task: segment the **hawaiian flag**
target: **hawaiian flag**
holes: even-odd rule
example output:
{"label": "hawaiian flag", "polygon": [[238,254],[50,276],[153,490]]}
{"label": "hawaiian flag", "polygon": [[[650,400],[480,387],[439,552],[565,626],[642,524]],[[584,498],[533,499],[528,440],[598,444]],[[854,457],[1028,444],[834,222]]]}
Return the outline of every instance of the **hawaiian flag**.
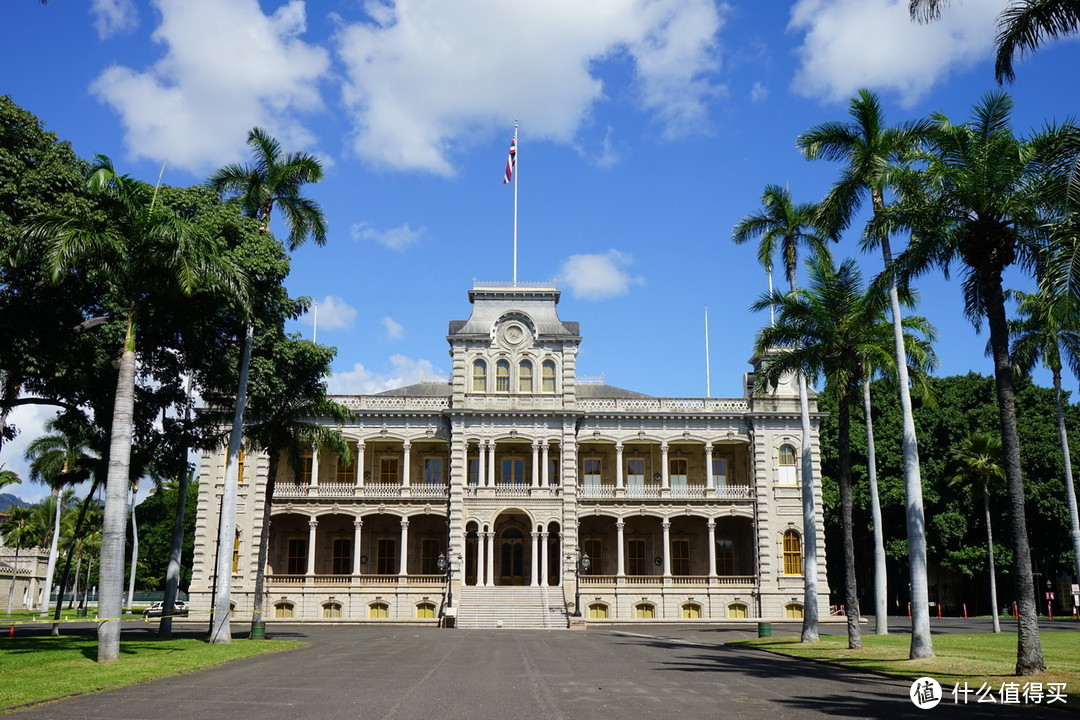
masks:
{"label": "hawaiian flag", "polygon": [[507,184],[512,180],[516,163],[516,131],[515,134],[511,141],[508,157],[505,170],[503,184]]}

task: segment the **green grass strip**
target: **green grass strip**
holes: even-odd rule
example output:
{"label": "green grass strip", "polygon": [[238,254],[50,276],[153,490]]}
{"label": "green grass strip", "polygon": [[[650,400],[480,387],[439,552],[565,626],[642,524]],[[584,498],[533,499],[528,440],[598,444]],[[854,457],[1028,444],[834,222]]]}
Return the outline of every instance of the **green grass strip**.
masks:
{"label": "green grass strip", "polygon": [[0,638],[0,712],[31,704],[74,694],[84,694],[191,672],[241,658],[300,647],[305,643],[267,640],[234,640],[229,644],[212,645],[202,639],[176,639],[162,640],[155,638],[121,639],[120,660],[109,663],[97,663],[97,637],[75,636],[32,637]]}

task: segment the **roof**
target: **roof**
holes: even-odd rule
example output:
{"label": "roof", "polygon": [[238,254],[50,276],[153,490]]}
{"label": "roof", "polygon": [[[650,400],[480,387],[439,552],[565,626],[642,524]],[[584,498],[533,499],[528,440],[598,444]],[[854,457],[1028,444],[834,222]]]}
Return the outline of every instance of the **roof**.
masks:
{"label": "roof", "polygon": [[576,384],[575,389],[576,396],[579,398],[651,398],[652,396],[625,389],[610,385],[600,383],[598,384]]}
{"label": "roof", "polygon": [[448,380],[441,382],[422,382],[381,392],[375,394],[381,396],[427,397],[448,397],[452,394],[452,390]]}

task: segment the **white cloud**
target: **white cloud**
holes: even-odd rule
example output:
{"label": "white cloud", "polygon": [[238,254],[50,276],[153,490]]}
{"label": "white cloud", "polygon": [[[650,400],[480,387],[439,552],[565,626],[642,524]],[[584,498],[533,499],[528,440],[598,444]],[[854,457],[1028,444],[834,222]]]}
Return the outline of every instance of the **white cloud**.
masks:
{"label": "white cloud", "polygon": [[633,261],[630,255],[612,249],[602,254],[578,254],[570,256],[563,264],[558,276],[559,281],[566,284],[576,298],[595,300],[604,299],[624,294],[628,292],[632,284],[639,284],[643,282],[642,278],[628,273],[626,269]]}
{"label": "white cloud", "polygon": [[401,387],[419,382],[422,377],[441,376],[441,372],[429,361],[424,359],[415,360],[403,355],[395,354],[390,357],[391,370],[386,373],[380,373],[367,369],[362,363],[356,363],[351,370],[341,373],[334,373],[328,379],[328,389],[331,394],[370,394]]}
{"label": "white cloud", "polygon": [[789,29],[805,33],[804,41],[798,52],[802,62],[791,85],[797,93],[830,101],[843,101],[861,87],[896,91],[902,104],[910,106],[918,101],[951,71],[990,57],[996,30],[996,17],[1006,4],[1005,0],[988,0],[950,3],[937,21],[925,24],[909,20],[908,0],[800,0],[792,8]]}
{"label": "white cloud", "polygon": [[94,18],[94,26],[98,33],[100,39],[106,39],[115,35],[133,31],[138,24],[138,15],[133,0],[92,0],[91,13]]}
{"label": "white cloud", "polygon": [[398,227],[385,230],[378,230],[367,223],[356,223],[350,229],[351,236],[354,240],[363,241],[373,241],[387,248],[400,252],[418,243],[425,231],[425,227],[414,231],[407,223]]}
{"label": "white cloud", "polygon": [[8,418],[8,423],[18,428],[19,432],[15,439],[4,443],[0,451],[0,467],[17,472],[23,483],[5,486],[0,492],[15,495],[26,501],[36,501],[48,495],[49,491],[46,486],[29,482],[29,463],[24,459],[24,454],[30,443],[46,433],[45,424],[56,416],[57,409],[54,405],[20,405],[13,409]]}
{"label": "white cloud", "polygon": [[[333,295],[329,295],[318,301],[317,314],[318,326],[319,330],[337,330],[349,328],[357,316],[357,310],[346,303],[343,298]],[[312,323],[312,311],[308,311],[302,319]]]}
{"label": "white cloud", "polygon": [[386,339],[389,341],[395,341],[403,338],[405,332],[404,327],[390,316],[386,316],[381,321],[386,333]]}
{"label": "white cloud", "polygon": [[313,136],[296,117],[298,113],[321,109],[322,101],[317,86],[329,67],[328,52],[299,40],[306,29],[305,4],[300,0],[291,0],[267,17],[256,0],[155,0],[163,20],[152,37],[166,49],[160,61],[142,71],[114,64],[101,73],[91,85],[91,91],[118,113],[125,130],[125,141],[131,156],[158,161],[166,158],[170,164],[198,173],[246,157],[245,138],[252,126],[262,126],[288,148],[305,147],[313,143]]}
{"label": "white cloud", "polygon": [[767,99],[768,95],[768,90],[761,82],[754,82],[750,94],[750,100],[754,103],[760,103]]}
{"label": "white cloud", "polygon": [[570,143],[589,120],[594,105],[608,98],[594,66],[621,56],[634,62],[636,102],[660,122],[666,136],[676,136],[704,128],[709,100],[721,91],[713,77],[719,66],[716,35],[728,6],[709,0],[551,0],[541,3],[522,3],[497,0],[371,0],[365,4],[366,21],[342,26],[336,42],[348,76],[342,97],[355,118],[354,150],[374,165],[452,175],[452,157],[463,138],[478,129],[508,128],[515,118],[522,118],[522,138]]}

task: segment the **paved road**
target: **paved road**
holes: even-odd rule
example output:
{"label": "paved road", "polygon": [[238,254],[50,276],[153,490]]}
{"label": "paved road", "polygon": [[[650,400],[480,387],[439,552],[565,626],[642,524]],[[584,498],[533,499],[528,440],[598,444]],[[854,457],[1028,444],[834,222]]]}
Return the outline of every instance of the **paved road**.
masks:
{"label": "paved road", "polygon": [[[668,718],[777,720],[832,717],[859,718],[1067,718],[1047,705],[1007,706],[953,705],[950,697],[936,709],[920,711],[908,700],[909,683],[867,675],[852,676],[838,669],[720,644],[725,640],[754,633],[754,626],[626,626],[578,631],[447,630],[388,626],[272,626],[271,637],[309,641],[311,647],[227,664],[211,670],[77,698],[13,713],[13,719],[85,720],[293,720],[297,719],[428,720],[567,720]],[[798,629],[794,626],[774,626],[778,634]]]}

